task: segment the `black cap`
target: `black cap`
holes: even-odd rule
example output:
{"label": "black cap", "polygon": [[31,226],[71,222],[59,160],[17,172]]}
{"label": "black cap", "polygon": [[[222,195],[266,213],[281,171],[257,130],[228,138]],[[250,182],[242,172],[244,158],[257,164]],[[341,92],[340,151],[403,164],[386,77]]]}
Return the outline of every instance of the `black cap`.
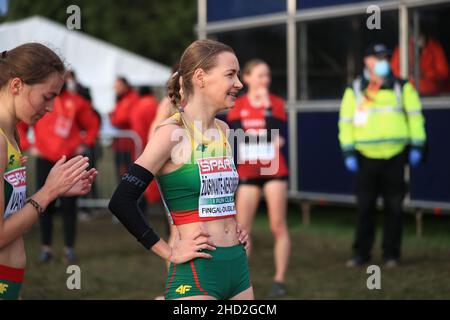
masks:
{"label": "black cap", "polygon": [[366,48],[365,52],[365,56],[375,55],[376,56],[388,56],[392,54],[392,51],[386,47],[386,45],[382,43],[375,43]]}

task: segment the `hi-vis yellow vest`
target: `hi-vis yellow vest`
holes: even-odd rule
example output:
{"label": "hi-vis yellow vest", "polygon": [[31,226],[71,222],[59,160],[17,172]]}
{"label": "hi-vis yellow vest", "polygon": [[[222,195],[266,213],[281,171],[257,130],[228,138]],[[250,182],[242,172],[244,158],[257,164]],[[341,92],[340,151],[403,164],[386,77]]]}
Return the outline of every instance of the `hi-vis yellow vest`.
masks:
{"label": "hi-vis yellow vest", "polygon": [[406,145],[421,147],[425,145],[426,135],[424,125],[425,121],[421,111],[421,104],[418,94],[410,82],[402,84],[396,79],[393,84],[393,88],[382,87],[370,101],[364,98],[366,92],[361,87],[361,79],[354,80],[353,87],[345,90],[340,109],[339,122],[339,141],[344,154],[350,153],[356,150],[366,157],[376,159],[388,159],[402,152]]}

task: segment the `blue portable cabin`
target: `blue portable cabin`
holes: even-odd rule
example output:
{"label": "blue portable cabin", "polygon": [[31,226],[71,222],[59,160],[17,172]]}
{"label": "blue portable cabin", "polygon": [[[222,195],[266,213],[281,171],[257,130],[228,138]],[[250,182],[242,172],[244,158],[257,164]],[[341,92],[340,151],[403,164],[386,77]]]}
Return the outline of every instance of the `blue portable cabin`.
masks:
{"label": "blue portable cabin", "polygon": [[[408,40],[410,36],[417,39],[422,28],[432,29],[446,51],[447,59],[450,60],[450,22],[446,17],[450,16],[450,0],[391,0],[377,1],[341,0],[198,0],[198,19],[197,30],[199,38],[213,38],[231,45],[235,50],[242,65],[249,59],[257,57],[265,59],[272,67],[272,90],[286,99],[289,122],[287,152],[289,156],[290,180],[290,198],[301,200],[340,203],[354,203],[352,176],[345,170],[337,136],[338,130],[337,126],[340,101],[346,85],[362,71],[362,55],[365,47],[370,43],[381,41],[393,49],[400,45],[401,73],[405,78],[408,74]],[[450,92],[439,96],[422,98],[429,148],[427,163],[407,173],[410,184],[410,192],[406,200],[406,207],[419,212],[432,210],[436,213],[450,210],[450,104]],[[370,29],[368,20],[379,8],[380,29]],[[418,76],[417,67],[413,75]]]}

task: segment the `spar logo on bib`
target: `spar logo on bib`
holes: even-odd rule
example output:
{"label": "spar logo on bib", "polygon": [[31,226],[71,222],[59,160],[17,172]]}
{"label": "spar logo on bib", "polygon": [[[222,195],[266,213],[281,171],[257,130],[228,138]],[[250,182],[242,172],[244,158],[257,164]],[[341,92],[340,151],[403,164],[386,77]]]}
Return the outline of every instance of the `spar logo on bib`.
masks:
{"label": "spar logo on bib", "polygon": [[238,184],[239,178],[232,157],[215,157],[211,158],[197,159],[199,168],[200,178],[199,212],[199,217],[222,217],[236,214],[236,210],[234,200],[234,194]]}
{"label": "spar logo on bib", "polygon": [[17,188],[21,187],[26,186],[26,170],[23,166],[23,168],[19,168],[8,172],[3,175],[5,179],[13,188]]}
{"label": "spar logo on bib", "polygon": [[228,157],[218,157],[214,158],[198,159],[198,162],[200,170],[200,175],[209,174],[224,172],[230,172],[234,170],[234,164],[232,160]]}
{"label": "spar logo on bib", "polygon": [[5,209],[4,214],[5,219],[13,214],[23,208],[26,198],[26,168],[22,167],[5,173],[4,178],[7,183],[12,186],[12,191],[8,199],[4,199],[8,202]]}

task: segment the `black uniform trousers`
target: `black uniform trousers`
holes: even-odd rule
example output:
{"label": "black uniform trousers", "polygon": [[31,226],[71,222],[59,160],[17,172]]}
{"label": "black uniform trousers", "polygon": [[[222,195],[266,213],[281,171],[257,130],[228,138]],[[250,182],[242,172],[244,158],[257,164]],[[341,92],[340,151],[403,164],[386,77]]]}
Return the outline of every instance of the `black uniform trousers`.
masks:
{"label": "black uniform trousers", "polygon": [[403,200],[406,192],[406,186],[404,178],[404,168],[406,160],[406,152],[403,152],[387,160],[370,159],[360,154],[358,155],[359,165],[359,170],[356,176],[356,192],[358,216],[355,238],[353,245],[354,256],[367,261],[371,259],[371,251],[375,238],[375,223],[376,203],[378,196],[382,196],[385,211],[382,248],[384,260],[394,259],[396,260],[400,258],[400,254],[402,233]]}

